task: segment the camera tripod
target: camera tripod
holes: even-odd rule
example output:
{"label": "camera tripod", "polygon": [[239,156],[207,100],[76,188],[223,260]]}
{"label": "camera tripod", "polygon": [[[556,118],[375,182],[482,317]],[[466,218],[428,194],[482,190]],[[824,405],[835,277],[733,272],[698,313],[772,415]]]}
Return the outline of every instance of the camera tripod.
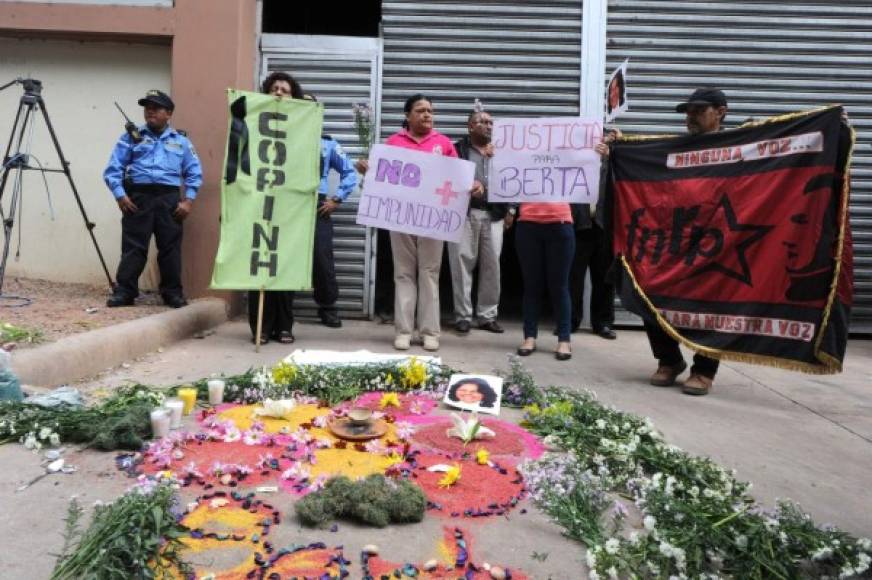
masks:
{"label": "camera tripod", "polygon": [[[3,222],[4,244],[2,256],[0,260],[0,298],[1,298],[7,262],[15,220],[16,212],[20,213],[20,206],[22,191],[22,175],[24,170],[40,170],[45,180],[45,173],[62,173],[66,176],[85,224],[95,248],[103,270],[113,291],[115,286],[93,231],[96,225],[89,219],[69,169],[69,163],[64,156],[41,95],[42,84],[39,80],[18,78],[0,87],[1,91],[15,84],[21,84],[24,90],[19,105],[5,152],[2,159],[2,178],[0,178],[0,216]],[[53,144],[61,164],[61,169],[45,169],[37,162],[39,167],[30,166],[33,125],[37,110],[41,111]],[[11,198],[8,205],[8,215],[3,210],[2,204],[6,186],[10,181],[10,173],[12,185]]]}

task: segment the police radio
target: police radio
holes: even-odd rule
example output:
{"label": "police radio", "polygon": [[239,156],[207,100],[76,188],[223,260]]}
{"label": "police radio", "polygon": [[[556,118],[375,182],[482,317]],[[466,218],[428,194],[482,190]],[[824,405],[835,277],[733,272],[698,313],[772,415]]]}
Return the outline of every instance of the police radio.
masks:
{"label": "police radio", "polygon": [[128,134],[134,143],[138,144],[143,141],[142,135],[135,124],[128,117],[117,102],[113,102],[126,121],[124,126],[125,130]]}

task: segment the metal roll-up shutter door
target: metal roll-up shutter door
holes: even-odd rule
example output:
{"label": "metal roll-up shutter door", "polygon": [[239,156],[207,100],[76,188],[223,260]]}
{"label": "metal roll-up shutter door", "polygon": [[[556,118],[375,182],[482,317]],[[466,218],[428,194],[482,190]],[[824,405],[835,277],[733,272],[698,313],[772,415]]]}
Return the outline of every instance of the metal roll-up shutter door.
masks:
{"label": "metal roll-up shutter door", "polygon": [[[337,140],[352,159],[363,156],[354,127],[352,105],[356,103],[378,103],[380,40],[370,38],[282,35],[267,34],[262,37],[261,47],[263,60],[261,79],[273,71],[287,71],[299,81],[305,91],[313,93],[324,106],[324,132]],[[370,256],[374,253],[371,229],[355,224],[359,195],[359,188],[333,213],[334,235],[334,254],[339,294],[337,305],[342,317],[365,318],[371,314],[373,279]],[[299,292],[295,301],[295,314],[314,317],[318,308],[310,292]],[[330,192],[334,191],[339,180],[336,172],[330,171]]]}
{"label": "metal roll-up shutter door", "polygon": [[836,103],[844,104],[858,135],[853,157],[851,219],[855,252],[855,302],[852,314],[851,332],[872,332],[872,148],[872,78],[868,64],[872,58],[872,36],[868,33],[872,15],[872,2],[833,3],[803,0],[786,3],[776,2],[610,0],[608,8],[607,45],[607,72],[629,57],[628,80],[630,111],[617,120],[620,127],[629,133],[684,133],[684,117],[673,110],[696,87],[713,85],[724,89],[730,101],[726,127],[739,125],[748,117],[762,117]]}
{"label": "metal roll-up shutter door", "polygon": [[550,0],[532,3],[505,1],[476,2],[444,0],[424,2],[385,0],[382,5],[384,46],[382,88],[383,139],[398,130],[403,119],[402,107],[406,98],[419,91],[434,98],[437,129],[455,139],[466,134],[466,122],[475,98],[479,98],[493,116],[514,116],[577,115],[579,110],[581,31],[581,2],[577,0]]}

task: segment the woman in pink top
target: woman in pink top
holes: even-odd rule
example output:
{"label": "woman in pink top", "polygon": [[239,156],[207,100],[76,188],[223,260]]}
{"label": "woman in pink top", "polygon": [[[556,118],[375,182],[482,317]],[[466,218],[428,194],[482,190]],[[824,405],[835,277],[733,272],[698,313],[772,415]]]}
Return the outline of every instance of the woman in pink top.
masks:
{"label": "woman in pink top", "polygon": [[[394,314],[395,330],[394,347],[398,350],[408,350],[415,327],[415,318],[417,310],[417,328],[423,341],[423,348],[432,351],[439,349],[440,324],[439,279],[443,250],[443,241],[391,231],[390,235],[394,268],[395,298]],[[454,146],[448,138],[433,129],[433,111],[431,99],[421,94],[416,94],[405,101],[404,110],[406,118],[401,131],[389,137],[385,144],[446,156],[457,157]]]}
{"label": "woman in pink top", "polygon": [[[571,300],[569,288],[569,277],[575,251],[575,235],[570,205],[566,203],[521,203],[515,235],[515,243],[523,280],[523,297],[522,301],[524,341],[517,351],[520,356],[528,356],[536,350],[539,312],[547,287],[557,325],[558,343],[554,358],[562,361],[571,359],[570,335],[571,331]],[[608,156],[608,147],[600,142],[594,149],[603,157]]]}

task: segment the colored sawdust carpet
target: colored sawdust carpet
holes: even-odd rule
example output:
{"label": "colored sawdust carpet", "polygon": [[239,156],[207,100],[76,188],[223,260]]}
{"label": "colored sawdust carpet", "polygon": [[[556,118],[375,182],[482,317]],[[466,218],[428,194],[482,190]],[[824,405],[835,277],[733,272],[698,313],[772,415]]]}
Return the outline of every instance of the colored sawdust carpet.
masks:
{"label": "colored sawdust carpet", "polygon": [[484,517],[494,515],[503,515],[515,507],[525,494],[525,490],[522,477],[513,466],[492,462],[488,465],[479,465],[474,459],[455,462],[460,468],[460,476],[453,484],[446,486],[443,479],[446,473],[426,469],[436,465],[455,464],[442,455],[421,453],[415,457],[416,466],[412,473],[413,481],[423,489],[428,500],[431,513],[451,517]]}
{"label": "colored sawdust carpet", "polygon": [[182,519],[182,523],[190,529],[190,536],[182,539],[185,546],[183,557],[193,564],[197,579],[211,575],[217,580],[243,580],[251,578],[321,577],[325,574],[339,579],[349,563],[338,549],[330,549],[323,543],[276,548],[268,539],[271,527],[280,524],[280,514],[272,506],[254,498],[253,494],[243,495],[232,493],[217,492],[202,496]]}
{"label": "colored sawdust carpet", "polygon": [[493,578],[490,572],[496,568],[503,573],[503,578],[518,580],[526,580],[527,576],[518,571],[506,569],[495,565],[474,562],[471,553],[471,543],[467,533],[458,528],[444,527],[444,537],[435,548],[439,558],[434,558],[428,562],[400,564],[383,559],[379,555],[361,554],[361,563],[363,578],[411,578],[452,580],[460,578],[467,580],[483,580]]}

